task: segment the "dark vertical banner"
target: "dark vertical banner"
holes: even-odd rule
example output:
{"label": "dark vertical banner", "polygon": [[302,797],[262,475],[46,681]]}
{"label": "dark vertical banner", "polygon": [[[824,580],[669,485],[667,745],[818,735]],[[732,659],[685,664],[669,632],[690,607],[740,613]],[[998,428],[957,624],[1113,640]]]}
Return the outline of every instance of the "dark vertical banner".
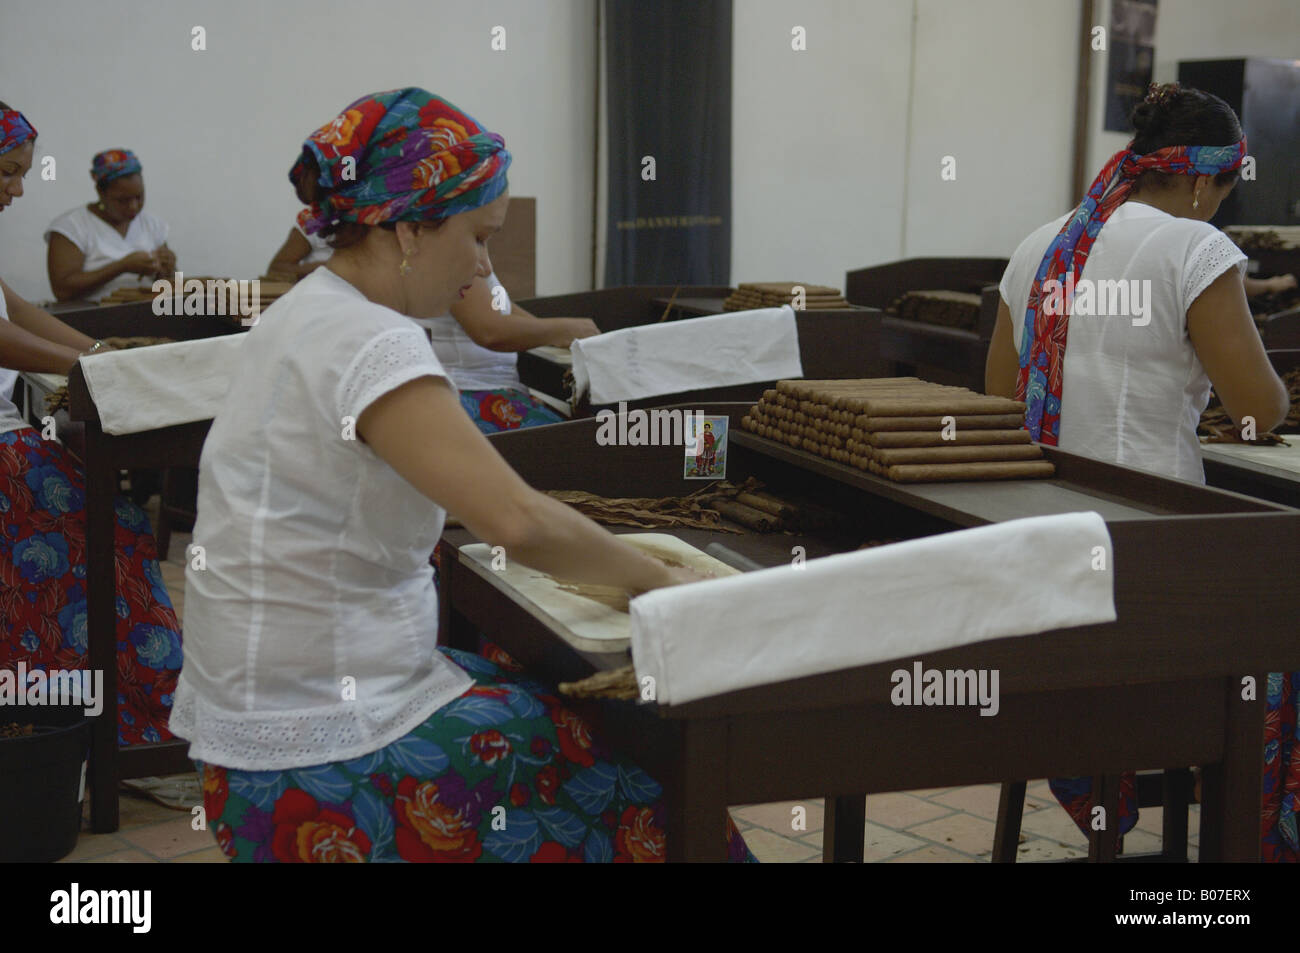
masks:
{"label": "dark vertical banner", "polygon": [[732,38],[732,1],[726,0],[604,0],[607,122],[608,201],[605,285],[656,284],[729,284],[730,278]]}
{"label": "dark vertical banner", "polygon": [[1157,0],[1113,0],[1110,29],[1104,127],[1106,131],[1131,132],[1130,116],[1134,106],[1145,98],[1153,75],[1155,26],[1157,13]]}

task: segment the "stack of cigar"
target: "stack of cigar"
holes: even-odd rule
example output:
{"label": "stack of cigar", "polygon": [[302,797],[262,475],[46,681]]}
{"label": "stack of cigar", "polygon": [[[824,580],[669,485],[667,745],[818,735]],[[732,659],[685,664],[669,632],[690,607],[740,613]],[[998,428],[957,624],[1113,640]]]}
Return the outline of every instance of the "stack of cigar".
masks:
{"label": "stack of cigar", "polygon": [[[187,285],[191,280],[202,282],[206,313],[223,312],[227,314],[237,314],[241,303],[239,296],[238,285],[232,286],[226,283],[231,279],[186,276],[184,280]],[[99,305],[111,305],[153,300],[157,296],[150,286],[130,286],[119,288],[100,299]],[[293,282],[259,280],[257,295],[259,307],[263,310],[293,287]],[[182,289],[182,303],[190,295]],[[221,282],[210,287],[208,282]]]}
{"label": "stack of cigar", "polygon": [[977,330],[981,301],[980,295],[975,294],[938,290],[934,291],[911,291],[892,302],[888,310],[898,317],[923,323],[972,331]]}
{"label": "stack of cigar", "polygon": [[969,389],[932,383],[911,377],[859,380],[783,381],[767,392],[742,420],[743,429],[901,483],[1035,478],[1053,476],[1054,468],[1023,428],[1025,407],[1022,402],[979,394]]}
{"label": "stack of cigar", "polygon": [[[799,310],[837,310],[850,308],[849,304],[843,297],[839,289],[827,286],[793,282],[774,282],[770,283],[743,283],[723,302],[724,311],[737,311],[779,307],[788,305]],[[802,301],[798,296],[802,290]]]}

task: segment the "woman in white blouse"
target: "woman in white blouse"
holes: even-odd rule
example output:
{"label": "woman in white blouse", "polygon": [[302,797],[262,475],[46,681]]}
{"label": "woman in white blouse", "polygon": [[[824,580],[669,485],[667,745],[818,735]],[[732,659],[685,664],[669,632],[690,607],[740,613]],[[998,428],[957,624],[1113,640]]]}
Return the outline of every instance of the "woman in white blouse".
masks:
{"label": "woman in white blouse", "polygon": [[[437,594],[428,562],[449,508],[480,538],[505,547],[506,557],[559,576],[638,592],[696,578],[661,565],[551,498],[532,490],[508,467],[461,409],[456,391],[413,318],[439,315],[491,269],[486,242],[505,220],[508,156],[503,141],[451,105],[417,88],[365,96],[308,139],[290,177],[312,202],[309,230],[324,228],[335,250],[331,259],[278,300],[252,331],[202,454],[195,540],[205,560],[187,571],[185,657],[170,728],[188,740],[203,777],[208,824],[232,860],[591,861],[663,859],[661,787],[636,767],[602,749],[585,725],[544,689],[476,655],[437,648]],[[732,853],[744,860],[744,844],[731,830]]]}
{"label": "woman in white blouse", "polygon": [[[1033,232],[1014,253],[1001,284],[1002,299],[986,365],[987,392],[1028,401],[1027,425],[1036,438],[1065,450],[1191,482],[1205,482],[1196,430],[1212,384],[1232,419],[1262,434],[1283,421],[1289,407],[1286,389],[1271,366],[1250,313],[1243,284],[1245,255],[1209,220],[1236,183],[1245,145],[1238,119],[1225,102],[1209,94],[1172,85],[1154,88],[1132,116],[1137,133],[1129,148],[1113,157],[1079,208]],[[1295,804],[1300,791],[1300,759],[1292,759],[1289,745],[1278,746],[1279,717],[1270,717],[1272,760],[1266,764],[1264,858],[1297,860]],[[1053,779],[1052,790],[1086,834],[1091,817],[1090,780]],[[1296,673],[1270,675],[1270,714],[1290,711],[1289,737],[1294,737]],[[1132,774],[1121,781],[1121,834],[1137,823]],[[1068,314],[1061,314],[1071,289],[1074,293]]]}
{"label": "woman in white blouse", "polygon": [[170,278],[176,270],[176,257],[166,244],[169,228],[164,222],[143,210],[145,196],[140,161],[130,150],[114,149],[95,155],[90,173],[98,194],[96,201],[74,209],[54,219],[44,236],[48,244],[47,269],[52,290],[58,301],[104,296],[119,288],[137,285],[143,279]]}

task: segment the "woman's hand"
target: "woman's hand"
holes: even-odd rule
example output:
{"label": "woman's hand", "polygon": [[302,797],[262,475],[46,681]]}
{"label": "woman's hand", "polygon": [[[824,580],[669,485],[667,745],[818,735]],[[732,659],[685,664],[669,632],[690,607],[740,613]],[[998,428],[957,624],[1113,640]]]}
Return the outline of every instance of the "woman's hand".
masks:
{"label": "woman's hand", "polygon": [[161,266],[155,252],[137,251],[119,260],[122,273],[133,273],[145,277],[152,277],[158,274]]}
{"label": "woman's hand", "polygon": [[156,249],[154,253],[157,259],[159,265],[158,272],[158,277],[169,277],[175,273],[177,260],[173,251],[165,244]]}
{"label": "woman's hand", "polygon": [[1269,292],[1274,293],[1281,293],[1293,289],[1297,287],[1297,280],[1295,274],[1285,274],[1268,279],[1266,283]]}

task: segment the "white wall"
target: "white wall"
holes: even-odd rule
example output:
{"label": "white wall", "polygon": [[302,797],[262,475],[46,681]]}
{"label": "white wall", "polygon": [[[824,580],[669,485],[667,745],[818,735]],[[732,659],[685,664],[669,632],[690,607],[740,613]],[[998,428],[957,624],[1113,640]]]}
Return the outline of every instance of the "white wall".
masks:
{"label": "white wall", "polygon": [[[189,273],[254,277],[263,272],[300,209],[286,176],[304,137],[362,94],[412,84],[446,97],[503,137],[515,158],[510,173],[511,193],[538,197],[538,293],[558,293],[590,285],[595,0],[500,0],[471,4],[446,0],[378,0],[374,4],[327,0],[131,0],[44,0],[36,3],[6,3],[0,25],[0,99],[25,112],[40,132],[36,153],[57,159],[57,180],[43,183],[36,168],[27,178],[25,195],[0,217],[0,273],[22,295],[40,300],[50,298],[42,234],[55,215],[95,197],[88,173],[91,155],[106,148],[131,147],[143,161],[148,210],[168,222],[181,269]],[[490,50],[491,27],[506,27],[506,52]],[[207,51],[191,50],[191,27],[206,27]]]}
{"label": "white wall", "polygon": [[[53,216],[94,196],[86,173],[92,153],[116,145],[135,149],[144,161],[150,211],[170,221],[181,266],[191,274],[259,275],[287,232],[298,207],[285,176],[304,136],[361,93],[415,83],[440,93],[504,136],[514,156],[512,192],[538,197],[538,289],[546,295],[591,287],[595,0],[493,0],[475,4],[442,0],[118,0],[46,0],[7,6],[0,24],[0,97],[28,113],[41,132],[37,152],[58,158],[58,180],[28,179],[28,194],[0,218],[0,273],[25,296],[47,299],[42,233]],[[734,19],[732,280],[802,280],[839,286],[850,268],[921,255],[1008,255],[1026,233],[1069,207],[1079,0],[736,0]],[[1173,79],[1179,58],[1300,54],[1300,4],[1293,0],[1160,0],[1156,79]],[[1127,139],[1100,131],[1106,54],[1095,54],[1089,174]],[[507,27],[507,52],[492,52],[489,31],[496,23]],[[957,181],[940,180],[940,160],[947,154],[957,158]],[[190,28],[207,27],[208,51],[190,50]],[[807,51],[791,50],[791,27],[807,31]],[[1109,24],[1109,0],[1100,0],[1096,22]]]}
{"label": "white wall", "polygon": [[[846,270],[897,257],[902,222],[912,4],[898,0],[737,0],[734,6],[733,51],[733,187],[732,282],[789,280],[843,286]],[[795,25],[806,28],[807,50],[795,52],[790,46]]]}
{"label": "white wall", "polygon": [[[1154,82],[1175,82],[1179,61],[1197,59],[1225,59],[1249,57],[1274,57],[1300,59],[1300,3],[1295,0],[1239,0],[1230,4],[1217,0],[1159,0],[1156,24]],[[1112,155],[1126,146],[1132,136],[1103,130],[1107,54],[1099,52],[1093,66],[1088,173],[1090,181]],[[1110,29],[1110,0],[1097,0],[1097,23]]]}
{"label": "white wall", "polygon": [[[779,0],[742,0],[735,5],[732,280],[802,280],[842,287],[847,270],[906,257],[933,255],[1008,255],[1030,230],[1066,210],[1069,183],[1078,9],[1076,0],[816,0],[796,4]],[[791,51],[791,28],[799,24],[807,29],[807,52]],[[956,160],[956,180],[941,180],[941,161],[951,154]]]}

